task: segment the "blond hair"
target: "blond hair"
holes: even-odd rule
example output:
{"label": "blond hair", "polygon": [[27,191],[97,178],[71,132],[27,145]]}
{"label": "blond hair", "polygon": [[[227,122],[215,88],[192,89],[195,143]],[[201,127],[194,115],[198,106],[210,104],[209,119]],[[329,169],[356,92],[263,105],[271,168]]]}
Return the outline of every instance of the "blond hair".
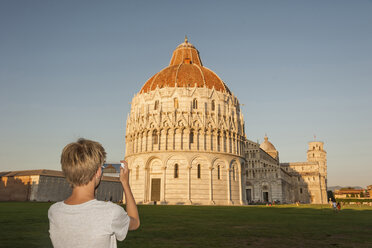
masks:
{"label": "blond hair", "polygon": [[93,178],[97,172],[100,166],[104,164],[106,156],[106,152],[100,143],[90,140],[81,138],[76,141],[65,146],[62,152],[61,156],[61,160],[62,170],[64,173],[66,180],[73,186],[82,186],[88,184]]}

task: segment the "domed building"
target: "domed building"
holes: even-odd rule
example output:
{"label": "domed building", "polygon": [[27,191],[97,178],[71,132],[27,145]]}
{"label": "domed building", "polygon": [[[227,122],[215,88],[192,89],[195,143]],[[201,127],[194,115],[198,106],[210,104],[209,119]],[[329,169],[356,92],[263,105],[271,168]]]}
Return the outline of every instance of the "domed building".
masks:
{"label": "domed building", "polygon": [[264,141],[265,142],[261,143],[260,148],[270,155],[272,158],[273,156],[273,158],[278,160],[279,159],[278,152],[275,147],[272,143],[268,141],[268,139],[267,135],[265,135],[264,140]]}
{"label": "domed building", "polygon": [[244,131],[244,122],[239,106],[239,102],[218,75],[203,65],[198,50],[186,40],[173,51],[169,66],[163,69],[150,78],[132,100],[130,114],[127,119],[126,134],[126,151],[125,158],[129,163],[131,171],[131,185],[136,201],[140,203],[159,202],[163,204],[244,204],[242,193],[241,171],[244,164],[244,143],[246,139]]}
{"label": "domed building", "polygon": [[[203,65],[198,50],[186,40],[173,51],[169,65],[151,77],[133,98],[126,125],[126,145],[125,158],[128,162],[130,171],[130,183],[137,204],[151,204],[155,202],[166,204],[242,205],[257,202],[275,202],[288,203],[298,201],[316,203],[324,203],[324,193],[326,189],[326,160],[322,145],[320,150],[313,151],[308,157],[311,162],[295,163],[279,163],[279,153],[267,137],[261,145],[246,138],[243,118],[238,100],[218,75]],[[303,179],[310,175],[318,178],[309,188]],[[297,164],[310,169],[302,174],[297,170],[301,167]]]}

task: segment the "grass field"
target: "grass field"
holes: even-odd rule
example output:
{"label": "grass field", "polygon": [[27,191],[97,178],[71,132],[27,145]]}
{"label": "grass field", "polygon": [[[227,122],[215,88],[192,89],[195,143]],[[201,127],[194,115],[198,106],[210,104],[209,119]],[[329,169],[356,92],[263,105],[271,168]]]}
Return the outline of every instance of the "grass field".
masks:
{"label": "grass field", "polygon": [[[327,206],[303,205],[299,207],[288,205],[284,205],[272,207],[260,206],[228,207],[220,206],[156,206],[138,206],[141,219],[141,229],[129,233],[125,241],[118,243],[118,247],[175,247],[179,248],[186,247],[372,247],[372,207],[365,207],[344,208],[340,213],[335,213]],[[50,203],[16,202],[0,202],[0,247],[52,247],[48,235],[48,222],[47,213]]]}

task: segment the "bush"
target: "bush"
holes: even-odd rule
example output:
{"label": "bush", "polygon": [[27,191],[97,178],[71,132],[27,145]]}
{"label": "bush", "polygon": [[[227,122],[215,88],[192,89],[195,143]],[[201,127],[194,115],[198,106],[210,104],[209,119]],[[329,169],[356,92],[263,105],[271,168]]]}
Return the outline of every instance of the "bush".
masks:
{"label": "bush", "polygon": [[358,202],[362,203],[365,202],[372,202],[372,199],[351,199],[341,198],[337,198],[336,201],[343,202],[343,203]]}

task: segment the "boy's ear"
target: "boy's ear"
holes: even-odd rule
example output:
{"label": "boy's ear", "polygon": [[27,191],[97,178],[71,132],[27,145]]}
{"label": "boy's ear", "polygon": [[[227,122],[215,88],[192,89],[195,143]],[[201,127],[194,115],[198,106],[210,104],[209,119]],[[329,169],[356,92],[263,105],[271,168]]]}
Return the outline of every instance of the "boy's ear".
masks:
{"label": "boy's ear", "polygon": [[102,169],[100,166],[99,169],[97,171],[95,176],[97,177],[95,178],[100,178],[102,173],[103,173]]}

